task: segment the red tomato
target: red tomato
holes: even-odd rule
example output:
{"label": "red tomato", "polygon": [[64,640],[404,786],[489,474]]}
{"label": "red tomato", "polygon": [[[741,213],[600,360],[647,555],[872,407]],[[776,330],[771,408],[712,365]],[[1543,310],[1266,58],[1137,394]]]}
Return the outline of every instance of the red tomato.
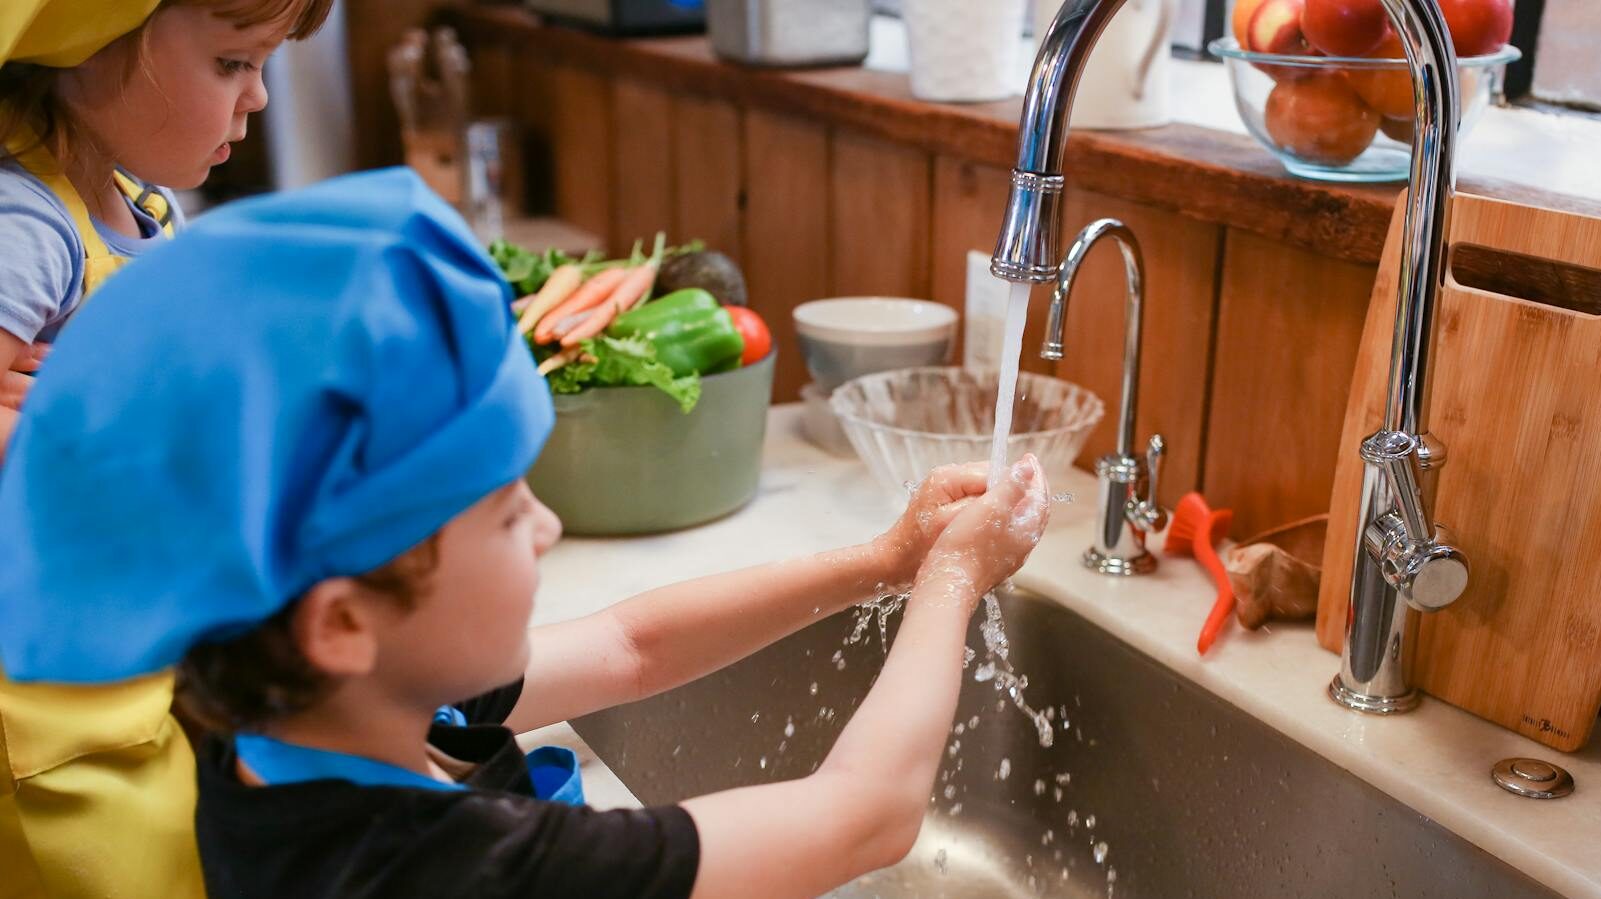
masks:
{"label": "red tomato", "polygon": [[762,359],[770,352],[772,345],[772,338],[768,327],[757,313],[743,306],[725,306],[732,319],[735,326],[744,339],[745,349],[741,359],[741,365],[749,365]]}

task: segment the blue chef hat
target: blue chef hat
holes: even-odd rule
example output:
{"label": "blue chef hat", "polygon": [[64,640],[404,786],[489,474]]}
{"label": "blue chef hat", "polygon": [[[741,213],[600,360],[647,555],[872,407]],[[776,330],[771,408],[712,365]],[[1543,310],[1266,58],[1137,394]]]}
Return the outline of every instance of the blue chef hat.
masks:
{"label": "blue chef hat", "polygon": [[336,179],[310,189],[236,204],[208,214],[178,239],[130,264],[90,301],[57,345],[30,397],[0,472],[0,664],[11,679],[93,683],[119,680],[170,666],[198,641],[227,637],[269,617],[320,579],[370,571],[417,544],[478,499],[518,477],[531,465],[554,423],[550,394],[514,328],[507,287],[462,220],[409,171],[396,169]]}

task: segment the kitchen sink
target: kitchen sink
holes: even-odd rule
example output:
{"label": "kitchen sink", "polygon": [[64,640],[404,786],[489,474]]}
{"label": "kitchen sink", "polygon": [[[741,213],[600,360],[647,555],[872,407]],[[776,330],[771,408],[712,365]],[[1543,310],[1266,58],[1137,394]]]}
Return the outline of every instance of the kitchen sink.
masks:
{"label": "kitchen sink", "polygon": [[[1053,746],[1043,749],[1036,727],[994,685],[974,678],[984,659],[982,650],[965,676],[958,715],[920,837],[906,861],[836,890],[836,897],[1242,897],[1507,897],[1555,895],[1509,866],[1140,653],[1071,611],[1024,591],[1000,596],[1015,669],[1028,677],[1026,700],[1051,718]],[[580,718],[573,727],[642,802],[657,805],[739,786],[803,776],[815,769],[868,689],[884,656],[878,623],[873,621],[850,643],[859,609],[828,618],[717,674],[645,701]],[[979,614],[968,643],[980,649]]]}

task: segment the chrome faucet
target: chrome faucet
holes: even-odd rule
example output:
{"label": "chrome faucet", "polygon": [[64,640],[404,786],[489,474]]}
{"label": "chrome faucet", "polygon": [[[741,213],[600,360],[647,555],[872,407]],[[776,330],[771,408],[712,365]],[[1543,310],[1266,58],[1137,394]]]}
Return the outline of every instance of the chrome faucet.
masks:
{"label": "chrome faucet", "polygon": [[1115,239],[1123,256],[1126,285],[1126,322],[1122,390],[1118,436],[1115,452],[1102,456],[1095,465],[1101,490],[1094,543],[1083,554],[1084,565],[1102,574],[1123,576],[1149,573],[1156,568],[1156,559],[1145,547],[1146,534],[1164,528],[1168,517],[1156,498],[1161,459],[1166,447],[1160,434],[1151,436],[1144,460],[1134,454],[1135,424],[1142,338],[1144,268],[1139,245],[1132,231],[1117,219],[1103,218],[1085,227],[1071,245],[1061,265],[1050,304],[1041,357],[1050,360],[1062,360],[1067,303],[1075,275],[1090,249],[1103,237]]}
{"label": "chrome faucet", "polygon": [[[1330,696],[1347,708],[1389,714],[1415,708],[1418,695],[1408,682],[1409,632],[1415,612],[1439,609],[1456,600],[1467,586],[1468,568],[1465,558],[1428,514],[1445,449],[1426,430],[1436,300],[1443,277],[1449,209],[1454,186],[1460,94],[1455,53],[1437,0],[1381,0],[1403,45],[1413,84],[1415,122],[1385,420],[1382,429],[1363,441],[1364,478],[1341,669],[1329,687]],[[1019,136],[1019,158],[990,271],[1000,278],[1017,283],[1047,283],[1058,277],[1064,158],[1072,98],[1091,49],[1124,0],[1066,0],[1044,37],[1025,93]]]}

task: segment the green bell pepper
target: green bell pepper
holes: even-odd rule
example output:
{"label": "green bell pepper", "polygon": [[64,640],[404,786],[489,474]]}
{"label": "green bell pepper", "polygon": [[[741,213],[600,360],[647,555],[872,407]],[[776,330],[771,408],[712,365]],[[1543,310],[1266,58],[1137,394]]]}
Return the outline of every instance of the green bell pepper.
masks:
{"label": "green bell pepper", "polygon": [[696,288],[688,288],[670,294],[617,317],[607,331],[608,335],[619,338],[644,337],[655,347],[658,359],[669,367],[678,378],[694,373],[708,374],[736,367],[744,349],[744,340],[727,312],[709,292]]}

